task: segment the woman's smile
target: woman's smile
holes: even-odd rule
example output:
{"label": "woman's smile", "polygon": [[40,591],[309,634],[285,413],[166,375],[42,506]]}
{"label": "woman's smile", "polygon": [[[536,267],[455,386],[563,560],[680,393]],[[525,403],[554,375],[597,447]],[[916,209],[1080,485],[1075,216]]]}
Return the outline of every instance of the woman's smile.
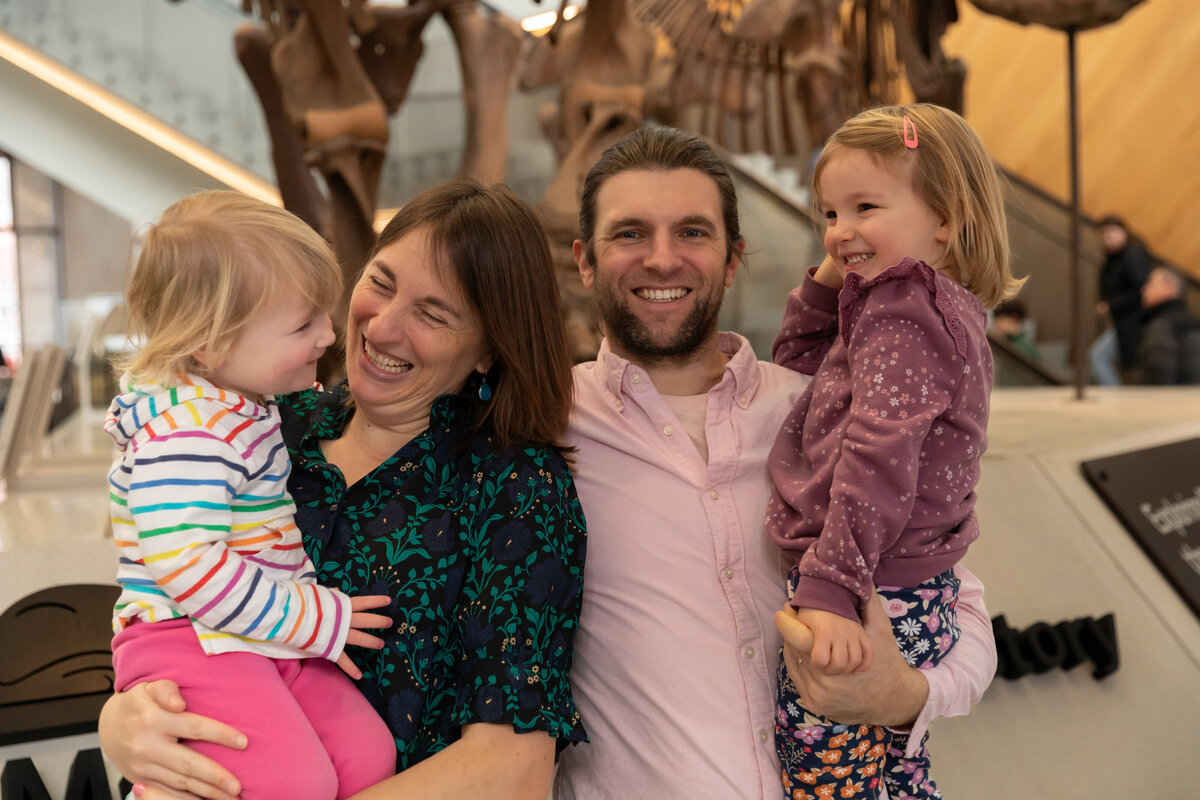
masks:
{"label": "woman's smile", "polygon": [[406,361],[391,358],[381,353],[377,350],[364,338],[363,342],[364,348],[364,352],[371,363],[382,371],[400,374],[408,371],[412,369],[412,364]]}

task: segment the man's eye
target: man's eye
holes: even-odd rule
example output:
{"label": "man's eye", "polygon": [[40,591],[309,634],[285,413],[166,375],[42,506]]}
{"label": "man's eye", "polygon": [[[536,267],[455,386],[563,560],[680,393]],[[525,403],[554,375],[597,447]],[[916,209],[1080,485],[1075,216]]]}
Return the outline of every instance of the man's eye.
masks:
{"label": "man's eye", "polygon": [[619,239],[633,239],[637,237],[638,233],[632,230],[624,230],[626,231],[621,231],[615,234],[614,238]]}
{"label": "man's eye", "polygon": [[695,238],[704,236],[706,232],[704,230],[696,228],[689,228],[684,231],[683,234],[686,237]]}

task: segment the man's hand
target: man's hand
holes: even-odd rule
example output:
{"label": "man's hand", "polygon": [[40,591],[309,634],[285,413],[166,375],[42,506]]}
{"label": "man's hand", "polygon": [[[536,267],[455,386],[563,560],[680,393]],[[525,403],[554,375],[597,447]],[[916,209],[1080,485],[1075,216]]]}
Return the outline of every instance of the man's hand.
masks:
{"label": "man's hand", "polygon": [[920,672],[906,663],[895,642],[890,624],[877,596],[873,596],[865,611],[864,630],[875,654],[872,663],[864,672],[830,676],[808,663],[812,647],[811,633],[796,617],[795,610],[787,606],[775,615],[776,625],[785,639],[784,658],[789,674],[808,709],[829,719],[845,724],[876,724],[892,727],[904,727],[912,724],[920,713],[928,696],[928,684]]}

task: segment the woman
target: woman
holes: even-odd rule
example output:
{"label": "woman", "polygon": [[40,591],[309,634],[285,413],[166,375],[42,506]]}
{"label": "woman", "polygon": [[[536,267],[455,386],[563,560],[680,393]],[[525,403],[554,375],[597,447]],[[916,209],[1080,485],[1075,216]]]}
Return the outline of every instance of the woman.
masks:
{"label": "woman", "polygon": [[[571,404],[570,363],[550,257],[542,230],[529,209],[502,186],[488,189],[467,179],[428,191],[403,208],[384,230],[352,293],[346,335],[346,383],[332,393],[306,392],[282,398],[281,408],[293,469],[288,485],[298,508],[296,518],[321,582],[352,594],[389,594],[396,602],[382,611],[393,619],[383,650],[350,653],[365,675],[359,687],[388,724],[398,744],[398,774],[355,797],[547,797],[556,744],[586,740],[566,681],[582,586],[584,522],[566,462],[554,444],[565,428]],[[177,713],[183,704],[170,683],[157,683],[111,698],[101,718],[101,745],[123,772],[146,786],[142,798],[237,795],[234,777],[176,742],[176,738],[195,738],[244,747],[244,736],[217,721]]]}

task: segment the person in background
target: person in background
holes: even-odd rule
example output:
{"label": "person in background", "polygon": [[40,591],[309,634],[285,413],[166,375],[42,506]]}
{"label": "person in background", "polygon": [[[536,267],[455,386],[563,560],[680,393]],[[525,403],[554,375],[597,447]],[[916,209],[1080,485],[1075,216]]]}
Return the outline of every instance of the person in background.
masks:
{"label": "person in background", "polygon": [[1040,361],[1042,356],[1029,330],[1027,322],[1028,317],[1026,306],[1021,300],[1014,298],[1000,302],[992,311],[992,330],[1001,337],[1014,349],[1034,361]]}
{"label": "person in background", "polygon": [[1141,290],[1150,273],[1149,255],[1141,241],[1131,233],[1123,220],[1111,214],[1100,221],[1100,233],[1106,257],[1099,272],[1097,315],[1109,317],[1110,323],[1088,349],[1088,358],[1094,381],[1100,385],[1114,386],[1122,384],[1122,372],[1129,374],[1137,367],[1142,315]]}
{"label": "person in background", "polygon": [[1142,290],[1142,300],[1145,310],[1139,353],[1139,365],[1143,382],[1152,385],[1200,385],[1200,319],[1186,308],[1184,301],[1184,280],[1179,274],[1166,267],[1158,267],[1153,270]]}

